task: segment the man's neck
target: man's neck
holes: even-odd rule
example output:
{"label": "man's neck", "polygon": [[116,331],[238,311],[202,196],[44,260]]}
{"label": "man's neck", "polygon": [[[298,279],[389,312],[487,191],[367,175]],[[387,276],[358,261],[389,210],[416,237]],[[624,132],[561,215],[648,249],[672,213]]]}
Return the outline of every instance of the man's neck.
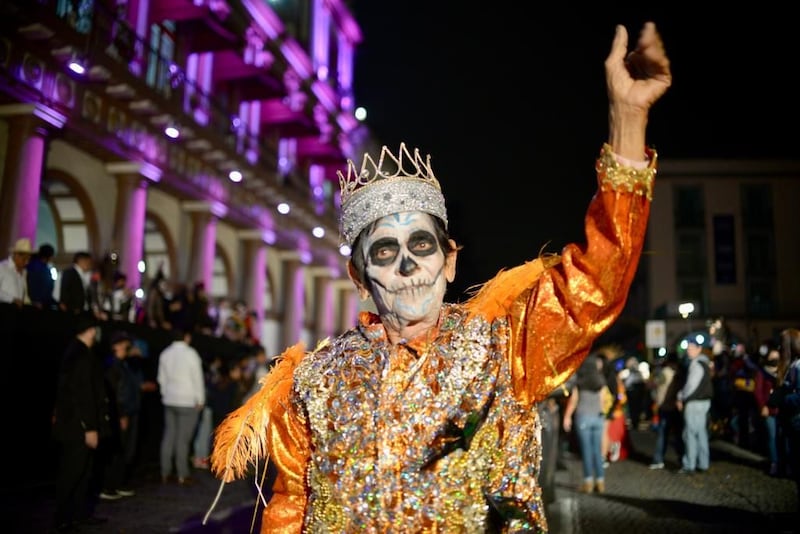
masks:
{"label": "man's neck", "polygon": [[398,323],[395,316],[382,316],[381,319],[385,328],[387,337],[393,345],[404,343],[417,338],[425,334],[436,327],[438,323],[438,316],[432,319],[428,319],[412,323]]}

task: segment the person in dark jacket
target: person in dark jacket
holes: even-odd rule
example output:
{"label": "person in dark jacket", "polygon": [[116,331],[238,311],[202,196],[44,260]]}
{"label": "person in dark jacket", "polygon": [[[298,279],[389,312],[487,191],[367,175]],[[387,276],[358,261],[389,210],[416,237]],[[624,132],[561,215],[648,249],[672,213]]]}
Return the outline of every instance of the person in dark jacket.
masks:
{"label": "person in dark jacket", "polygon": [[50,262],[55,254],[54,246],[46,243],[40,246],[36,254],[32,256],[26,267],[27,285],[29,298],[33,306],[44,309],[55,309],[58,305],[53,295],[54,289],[54,281],[51,272],[51,267]]}
{"label": "person in dark jacket", "polygon": [[656,435],[656,442],[652,459],[649,469],[654,470],[664,469],[664,461],[669,445],[673,444],[678,459],[682,458],[684,451],[682,434],[683,426],[683,414],[677,410],[677,395],[684,385],[686,380],[686,367],[680,364],[677,353],[671,352],[653,376],[653,385],[655,392],[654,400],[657,407],[657,416],[654,428]]}
{"label": "person in dark jacket", "polygon": [[59,300],[59,307],[64,311],[77,314],[91,310],[91,300],[90,292],[91,278],[93,263],[92,256],[87,252],[80,251],[76,253],[73,258],[73,265],[63,270],[61,274],[61,278]]}
{"label": "person in dark jacket", "polygon": [[105,377],[110,403],[112,435],[103,445],[106,464],[100,498],[106,500],[116,500],[123,497],[133,496],[135,492],[128,487],[131,466],[135,456],[138,437],[138,424],[141,405],[141,391],[143,379],[140,373],[129,365],[128,358],[132,349],[132,339],[126,331],[118,331],[113,333],[110,339],[111,354],[106,362]]}
{"label": "person in dark jacket", "polygon": [[677,408],[683,412],[684,422],[683,436],[684,444],[684,454],[682,458],[682,467],[678,473],[688,474],[708,471],[710,459],[708,428],[708,416],[713,395],[713,388],[711,377],[710,360],[703,350],[702,346],[695,340],[690,340],[687,346],[686,353],[689,360],[688,372],[686,382],[678,393]]}
{"label": "person in dark jacket", "polygon": [[56,397],[53,416],[53,436],[58,446],[58,457],[56,479],[56,505],[54,517],[56,531],[68,531],[82,524],[100,524],[106,520],[94,515],[95,500],[91,484],[94,473],[96,451],[101,439],[110,433],[108,407],[101,362],[92,351],[96,339],[98,327],[92,314],[79,314],[76,319],[76,334],[63,354],[59,369]]}

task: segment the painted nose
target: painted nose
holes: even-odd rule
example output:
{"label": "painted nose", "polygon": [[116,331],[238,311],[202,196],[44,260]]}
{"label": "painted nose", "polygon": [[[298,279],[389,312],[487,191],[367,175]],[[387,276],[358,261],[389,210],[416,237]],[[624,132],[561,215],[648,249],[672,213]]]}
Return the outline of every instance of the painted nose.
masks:
{"label": "painted nose", "polygon": [[400,274],[406,276],[410,275],[417,269],[418,265],[413,259],[407,256],[404,256],[400,263],[399,270]]}

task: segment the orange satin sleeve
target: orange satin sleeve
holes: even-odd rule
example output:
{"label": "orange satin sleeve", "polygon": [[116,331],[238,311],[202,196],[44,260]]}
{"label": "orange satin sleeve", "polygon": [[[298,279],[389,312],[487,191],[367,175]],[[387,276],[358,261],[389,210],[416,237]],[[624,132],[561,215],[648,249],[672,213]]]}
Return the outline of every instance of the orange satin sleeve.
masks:
{"label": "orange satin sleeve", "polygon": [[585,218],[586,244],[568,244],[558,256],[545,256],[499,274],[466,303],[472,311],[490,319],[505,315],[510,321],[512,334],[508,355],[516,399],[525,405],[530,405],[544,398],[573,374],[587,355],[597,337],[609,328],[623,310],[638,264],[646,233],[656,160],[656,153],[649,150],[650,164],[646,171],[632,169],[627,173],[616,165],[609,165],[610,149],[606,144],[597,165],[599,189],[590,202]]}
{"label": "orange satin sleeve", "polygon": [[300,342],[284,351],[271,371],[262,380],[262,387],[246,403],[229,414],[217,427],[211,458],[212,472],[219,478],[226,482],[247,476],[257,466],[270,460],[277,471],[272,490],[273,494],[262,513],[261,533],[297,533],[301,531],[307,496],[305,477],[310,455],[310,437],[307,425],[301,415],[297,413],[291,401],[294,370],[306,355],[304,345]]}
{"label": "orange satin sleeve", "polygon": [[307,496],[307,487],[305,481],[305,476],[310,454],[309,436],[307,427],[294,411],[287,398],[283,398],[272,410],[270,421],[267,427],[267,448],[270,452],[270,458],[278,473],[272,487],[273,495],[263,511],[261,534],[272,533],[279,534],[300,533],[302,525]]}

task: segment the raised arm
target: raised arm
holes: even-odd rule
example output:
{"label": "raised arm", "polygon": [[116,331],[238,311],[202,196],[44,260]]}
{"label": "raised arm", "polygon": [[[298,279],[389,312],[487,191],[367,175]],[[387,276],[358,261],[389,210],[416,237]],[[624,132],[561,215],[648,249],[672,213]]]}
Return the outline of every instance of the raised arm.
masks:
{"label": "raised arm", "polygon": [[634,161],[644,160],[645,135],[649,109],[670,87],[672,80],[669,60],[665,52],[662,40],[654,23],[649,22],[644,25],[635,48],[628,53],[628,34],[624,26],[618,24],[610,52],[605,61],[605,68],[609,106],[609,144],[615,155]]}
{"label": "raised arm", "polygon": [[609,139],[600,152],[596,165],[598,190],[590,203],[585,219],[586,243],[566,245],[559,256],[540,258],[501,273],[487,284],[468,303],[474,312],[490,319],[505,315],[511,322],[513,336],[508,353],[516,398],[527,405],[540,400],[565,381],[580,365],[598,336],[608,329],[622,311],[638,264],[646,232],[656,164],[656,153],[645,148],[645,133],[649,109],[671,84],[669,62],[654,24],[647,23],[635,48],[628,53],[628,37],[624,27],[618,26],[605,66],[609,106]]}

